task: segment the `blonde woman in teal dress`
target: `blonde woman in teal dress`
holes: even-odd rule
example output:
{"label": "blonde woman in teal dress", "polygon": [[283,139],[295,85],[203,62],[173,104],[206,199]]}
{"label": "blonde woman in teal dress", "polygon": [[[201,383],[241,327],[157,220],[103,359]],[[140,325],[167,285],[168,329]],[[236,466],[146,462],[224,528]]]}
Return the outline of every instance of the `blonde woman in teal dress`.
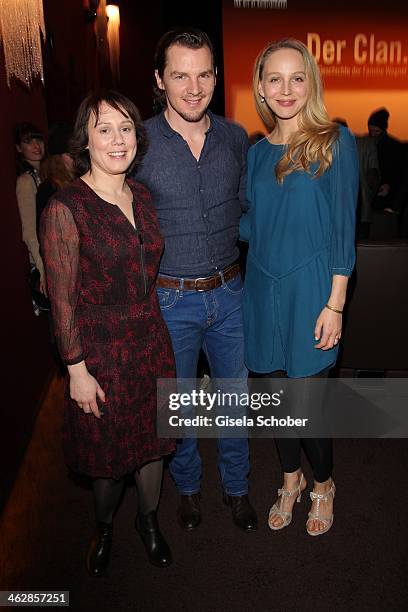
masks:
{"label": "blonde woman in teal dress", "polygon": [[[355,139],[349,130],[330,121],[323,102],[321,79],[317,65],[305,45],[293,38],[270,43],[259,55],[255,64],[253,85],[257,111],[271,133],[250,148],[248,156],[248,210],[241,220],[241,239],[249,242],[244,292],[245,358],[248,369],[259,375],[274,375],[279,372],[290,378],[326,377],[336,361],[342,329],[342,316],[348,280],[355,262],[355,216],[358,187],[358,165]],[[334,495],[332,441],[328,439],[275,439],[283,471],[283,482],[276,501],[270,510],[268,523],[271,529],[280,530],[291,523],[293,507],[307,485],[301,466],[302,446],[313,470],[314,482],[310,495],[312,502],[306,529],[311,536],[322,535],[332,527]]]}

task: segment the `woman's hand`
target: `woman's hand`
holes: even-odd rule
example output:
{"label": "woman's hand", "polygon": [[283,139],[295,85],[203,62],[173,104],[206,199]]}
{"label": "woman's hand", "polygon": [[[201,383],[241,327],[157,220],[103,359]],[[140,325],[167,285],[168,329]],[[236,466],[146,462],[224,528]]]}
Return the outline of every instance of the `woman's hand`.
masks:
{"label": "woman's hand", "polygon": [[324,307],[317,320],[314,333],[315,335],[315,340],[319,341],[315,346],[316,349],[328,350],[337,345],[341,337],[342,325],[342,314],[332,311],[325,307]]}
{"label": "woman's hand", "polygon": [[73,400],[77,402],[78,406],[87,414],[92,413],[99,419],[101,415],[96,400],[97,396],[102,402],[105,402],[105,394],[97,381],[87,370],[84,361],[77,364],[67,367],[70,375],[70,395]]}
{"label": "woman's hand", "polygon": [[41,274],[40,277],[40,282],[39,287],[42,294],[46,297],[48,297],[47,290],[47,288],[44,274]]}

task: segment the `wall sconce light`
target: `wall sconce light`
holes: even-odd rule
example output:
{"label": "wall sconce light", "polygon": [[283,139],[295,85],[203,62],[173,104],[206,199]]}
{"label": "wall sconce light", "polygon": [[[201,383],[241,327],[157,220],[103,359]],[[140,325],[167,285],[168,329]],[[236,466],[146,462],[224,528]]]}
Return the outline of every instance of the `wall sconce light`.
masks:
{"label": "wall sconce light", "polygon": [[84,0],[86,7],[86,12],[85,17],[88,22],[94,22],[94,27],[96,38],[96,42],[100,64],[100,68],[103,72],[107,67],[108,55],[113,83],[117,84],[120,79],[120,42],[119,38],[120,18],[120,14],[119,7],[115,4],[106,5],[106,0]]}
{"label": "wall sconce light", "polygon": [[108,19],[107,30],[107,36],[109,48],[109,55],[111,71],[114,81],[114,82],[118,83],[120,79],[120,40],[119,36],[120,20],[120,15],[119,6],[110,4],[106,6],[106,14]]}
{"label": "wall sconce light", "polygon": [[0,40],[3,45],[7,83],[10,88],[12,78],[17,79],[30,89],[35,79],[39,77],[44,84],[44,79],[41,41],[41,34],[44,41],[46,36],[42,0],[9,0],[0,2]]}

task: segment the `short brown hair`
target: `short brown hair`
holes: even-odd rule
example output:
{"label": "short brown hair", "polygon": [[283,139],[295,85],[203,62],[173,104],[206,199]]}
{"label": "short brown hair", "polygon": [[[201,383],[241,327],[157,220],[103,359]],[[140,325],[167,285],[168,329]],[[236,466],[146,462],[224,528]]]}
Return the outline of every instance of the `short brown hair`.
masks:
{"label": "short brown hair", "polygon": [[136,166],[139,165],[147,149],[147,141],[146,132],[139,111],[136,106],[129,98],[114,90],[97,90],[89,93],[79,106],[76,117],[69,149],[70,153],[73,157],[76,169],[80,175],[85,173],[90,170],[90,161],[89,152],[87,148],[89,139],[88,130],[88,124],[89,118],[92,113],[95,115],[95,126],[98,120],[100,107],[103,102],[115,109],[133,121],[136,132],[137,150],[136,155],[126,172],[127,176],[131,175]]}

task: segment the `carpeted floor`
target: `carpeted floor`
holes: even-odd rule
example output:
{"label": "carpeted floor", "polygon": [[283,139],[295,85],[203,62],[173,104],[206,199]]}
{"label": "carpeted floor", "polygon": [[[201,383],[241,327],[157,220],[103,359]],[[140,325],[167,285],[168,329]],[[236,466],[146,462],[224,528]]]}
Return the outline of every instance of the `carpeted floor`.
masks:
{"label": "carpeted floor", "polygon": [[[109,610],[146,612],[177,611],[321,611],[406,610],[408,605],[407,563],[408,559],[407,485],[408,445],[407,440],[335,440],[335,478],[337,489],[334,526],[328,534],[317,538],[307,536],[304,527],[310,503],[306,495],[295,509],[293,523],[281,532],[271,532],[266,523],[267,513],[280,483],[277,456],[272,440],[254,440],[251,444],[251,498],[259,514],[260,528],[256,534],[241,533],[232,523],[229,509],[223,506],[216,464],[216,445],[214,440],[201,440],[204,471],[202,490],[203,523],[196,532],[184,533],[175,521],[177,495],[167,469],[165,474],[159,514],[162,529],[172,547],[174,562],[170,568],[157,569],[147,564],[141,543],[133,527],[136,493],[134,487],[129,486],[116,517],[112,560],[109,575],[99,580],[88,577],[84,567],[84,557],[93,527],[92,494],[85,484],[69,479],[64,467],[60,444],[62,381],[55,379],[40,412],[32,440],[11,497],[0,522],[0,589],[70,590],[71,609],[104,612]],[[310,470],[305,463],[305,472],[311,481]]]}

